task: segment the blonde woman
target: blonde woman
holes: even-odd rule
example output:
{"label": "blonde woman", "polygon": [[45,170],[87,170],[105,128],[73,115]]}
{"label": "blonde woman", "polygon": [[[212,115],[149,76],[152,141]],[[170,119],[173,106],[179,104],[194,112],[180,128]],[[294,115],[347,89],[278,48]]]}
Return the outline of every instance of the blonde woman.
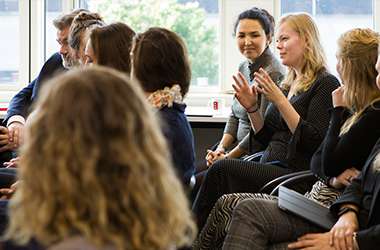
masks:
{"label": "blonde woman", "polygon": [[[343,85],[333,92],[333,108],[331,113],[330,126],[323,142],[313,157],[311,163],[312,170],[321,180],[316,183],[308,197],[318,201],[325,205],[330,206],[340,194],[343,188],[350,185],[362,169],[375,144],[380,135],[380,91],[376,84],[376,70],[375,65],[377,58],[380,34],[368,29],[355,29],[345,33],[339,38],[337,56],[338,61],[337,68]],[[276,242],[293,241],[306,232],[317,232],[322,230],[306,222],[279,211],[275,201],[268,201],[262,202],[251,199],[240,203],[234,211],[232,223],[225,244],[226,249],[265,249]],[[251,220],[262,225],[261,229],[249,225]],[[325,249],[326,246],[318,244],[312,249]],[[253,240],[249,242],[238,240],[248,236]],[[241,219],[245,220],[250,217],[244,224]],[[309,243],[311,248],[314,243]],[[275,230],[281,228],[281,232]],[[319,239],[323,240],[323,235]],[[326,238],[326,243],[330,241]],[[285,243],[283,247],[287,249]],[[244,235],[240,234],[244,231]]]}
{"label": "blonde woman", "polygon": [[157,121],[146,103],[144,95],[137,85],[115,71],[96,66],[86,69],[72,71],[53,80],[55,84],[48,84],[49,89],[45,89],[27,126],[26,142],[21,154],[19,187],[10,203],[10,224],[5,237],[23,245],[33,238],[50,250],[71,249],[168,249],[191,242],[194,232],[194,227],[184,192],[171,167],[170,158],[164,138],[156,128]]}
{"label": "blonde woman", "polygon": [[[279,50],[282,63],[288,67],[289,72],[283,83],[283,89],[279,88],[270,78],[268,74],[262,69],[255,73],[255,85],[250,87],[244,76],[240,73],[234,77],[235,81],[234,88],[236,92],[236,98],[249,114],[252,126],[255,132],[253,136],[255,143],[261,145],[263,154],[259,162],[250,162],[231,159],[218,161],[209,169],[193,207],[198,221],[198,228],[202,229],[212,208],[217,200],[224,194],[240,192],[257,193],[261,187],[274,178],[296,171],[308,169],[312,155],[322,141],[327,130],[329,122],[329,114],[328,110],[332,108],[331,92],[339,86],[338,80],[326,71],[325,57],[319,39],[318,29],[311,17],[305,13],[285,16],[280,21],[277,37],[277,49]],[[257,95],[260,91],[271,102],[264,117],[258,111]]]}

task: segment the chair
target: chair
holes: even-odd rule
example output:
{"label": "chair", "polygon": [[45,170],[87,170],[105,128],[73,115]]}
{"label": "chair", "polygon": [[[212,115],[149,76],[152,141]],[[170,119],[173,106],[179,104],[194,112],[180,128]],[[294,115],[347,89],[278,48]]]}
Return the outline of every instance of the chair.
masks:
{"label": "chair", "polygon": [[301,171],[292,173],[282,176],[279,177],[269,182],[265,185],[259,190],[259,193],[266,193],[268,194],[277,196],[278,194],[278,190],[280,186],[285,186],[289,188],[293,189],[301,193],[308,191],[315,182],[317,179],[313,173],[309,170],[304,170],[306,171]]}

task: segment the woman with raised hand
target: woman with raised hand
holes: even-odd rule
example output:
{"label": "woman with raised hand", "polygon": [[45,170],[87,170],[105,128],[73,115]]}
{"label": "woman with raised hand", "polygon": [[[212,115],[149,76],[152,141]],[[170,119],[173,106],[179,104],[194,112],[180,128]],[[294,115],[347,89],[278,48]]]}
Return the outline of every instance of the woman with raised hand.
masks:
{"label": "woman with raised hand", "polygon": [[[209,169],[193,206],[198,222],[199,230],[203,227],[211,210],[215,203],[223,194],[244,192],[255,193],[268,182],[280,176],[297,171],[308,169],[312,155],[323,140],[329,124],[329,114],[328,110],[332,108],[331,92],[339,86],[338,80],[332,75],[327,72],[323,50],[320,43],[318,29],[311,17],[306,14],[294,14],[286,16],[281,19],[277,36],[277,49],[279,50],[282,63],[288,67],[288,73],[280,89],[270,78],[265,70],[261,69],[255,73],[255,86],[249,86],[248,82],[241,73],[234,77],[235,83],[236,97],[249,114],[254,133],[253,137],[260,146],[263,153],[259,162],[253,161],[249,162],[245,161],[230,159],[218,161]],[[269,105],[264,118],[259,112],[258,95],[261,91],[272,104]]]}
{"label": "woman with raised hand", "polygon": [[88,68],[71,71],[54,79],[41,94],[34,112],[28,121],[25,144],[22,150],[19,170],[20,182],[17,191],[10,201],[10,224],[5,237],[23,245],[33,238],[49,250],[76,249],[121,249],[168,249],[182,246],[191,242],[194,232],[194,226],[183,189],[172,168],[170,155],[164,138],[155,127],[157,122],[142,92],[135,82],[131,82],[122,74],[110,69],[95,66]]}
{"label": "woman with raised hand", "polygon": [[[254,84],[254,73],[261,68],[265,69],[276,84],[281,82],[285,73],[285,69],[275,57],[269,47],[273,39],[274,27],[274,18],[264,9],[254,7],[241,13],[236,20],[234,27],[234,33],[239,51],[246,59],[239,66],[239,70],[247,80],[250,85]],[[215,150],[209,151],[206,156],[207,165],[211,165],[217,160],[228,158],[238,158],[249,153],[249,137],[250,123],[246,109],[234,97],[231,109],[231,113],[226,125],[223,136]],[[264,96],[260,96],[259,106],[261,114],[264,114],[269,102]]]}
{"label": "woman with raised hand", "polygon": [[167,140],[172,157],[178,176],[186,186],[188,185],[195,169],[195,158],[193,134],[190,125],[184,112],[186,105],[183,100],[188,91],[191,78],[191,73],[189,60],[187,50],[185,44],[178,34],[163,28],[153,27],[135,37],[132,48],[131,56],[132,66],[131,77],[140,83],[150,103],[156,110],[162,121],[160,125]]}
{"label": "woman with raised hand", "polygon": [[[337,62],[337,69],[343,85],[332,93],[334,109],[332,109],[329,129],[323,142],[313,157],[311,163],[312,171],[321,179],[313,187],[312,191],[306,196],[326,206],[330,206],[341,193],[343,188],[349,185],[359,174],[377,140],[380,136],[380,129],[378,125],[380,121],[380,91],[376,83],[376,71],[375,64],[378,56],[379,34],[369,29],[353,29],[343,34],[338,41]],[[244,249],[248,247],[255,249],[264,249],[277,242],[294,240],[309,230],[319,230],[315,227],[309,226],[302,221],[294,220],[278,210],[276,201],[254,201],[258,199],[252,199],[240,203],[235,210],[231,227],[225,245],[226,249]],[[245,227],[251,222],[238,223],[243,211],[245,220],[253,213],[258,214],[249,219],[259,223],[265,222],[260,230],[253,226]],[[256,239],[251,242],[236,241],[244,230],[248,234]],[[284,232],[274,233],[275,228],[283,228]],[[257,234],[258,230],[262,233]]]}

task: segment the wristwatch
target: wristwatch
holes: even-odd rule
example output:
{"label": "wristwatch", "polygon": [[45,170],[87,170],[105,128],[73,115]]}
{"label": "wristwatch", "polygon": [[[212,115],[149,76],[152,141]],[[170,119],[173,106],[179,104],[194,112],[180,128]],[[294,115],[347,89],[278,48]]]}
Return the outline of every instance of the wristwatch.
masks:
{"label": "wristwatch", "polygon": [[338,217],[339,217],[348,212],[354,212],[357,217],[358,215],[358,211],[355,209],[351,207],[344,207],[340,208],[340,209],[338,213]]}

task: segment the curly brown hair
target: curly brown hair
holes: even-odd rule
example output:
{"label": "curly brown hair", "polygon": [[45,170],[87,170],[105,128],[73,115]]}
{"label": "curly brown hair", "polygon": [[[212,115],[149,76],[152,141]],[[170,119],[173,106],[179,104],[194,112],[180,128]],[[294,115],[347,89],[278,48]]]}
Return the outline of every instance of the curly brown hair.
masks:
{"label": "curly brown hair", "polygon": [[21,151],[20,170],[20,186],[10,203],[10,225],[5,236],[21,244],[33,237],[46,246],[74,235],[79,235],[98,246],[112,245],[119,249],[167,249],[172,246],[190,243],[194,236],[195,231],[187,201],[181,186],[174,173],[165,141],[157,126],[157,122],[138,85],[129,81],[125,75],[96,65],[85,69],[73,70],[52,80],[42,92],[35,109],[27,123],[26,142]]}

